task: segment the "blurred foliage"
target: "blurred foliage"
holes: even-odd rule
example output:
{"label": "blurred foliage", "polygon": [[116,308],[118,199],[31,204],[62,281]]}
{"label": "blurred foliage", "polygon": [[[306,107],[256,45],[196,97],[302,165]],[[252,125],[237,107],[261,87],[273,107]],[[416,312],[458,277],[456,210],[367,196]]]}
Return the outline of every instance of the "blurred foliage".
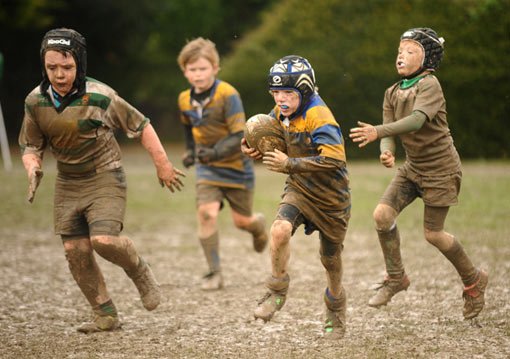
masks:
{"label": "blurred foliage", "polygon": [[510,154],[510,31],[510,0],[373,0],[369,1],[343,0],[321,0],[304,2],[296,0],[249,0],[234,2],[223,0],[208,0],[127,2],[111,0],[0,0],[0,50],[4,55],[4,74],[0,95],[9,133],[14,139],[21,125],[23,99],[40,81],[39,47],[42,36],[48,29],[63,26],[75,28],[88,39],[88,74],[110,85],[149,117],[162,137],[167,140],[182,139],[176,102],[178,93],[188,86],[176,62],[178,53],[187,40],[200,36],[209,38],[216,43],[222,59],[220,78],[232,83],[241,92],[247,115],[269,111],[274,104],[267,92],[267,76],[270,66],[280,57],[293,53],[308,58],[314,67],[321,95],[333,111],[343,130],[349,158],[375,156],[379,148],[375,143],[359,151],[348,138],[348,131],[358,120],[375,124],[380,123],[384,90],[399,79],[394,65],[400,35],[409,28],[426,26],[433,28],[446,39],[443,63],[436,74],[440,81],[447,101],[448,118],[456,146],[463,157],[491,157],[508,158]]}
{"label": "blurred foliage", "polygon": [[21,126],[23,111],[23,100],[42,78],[39,60],[39,51],[42,38],[45,32],[56,27],[74,28],[86,37],[88,50],[88,75],[110,85],[123,97],[137,107],[150,118],[160,134],[166,139],[181,138],[181,127],[175,130],[178,123],[177,94],[188,86],[176,62],[177,54],[187,41],[199,36],[209,38],[216,43],[220,54],[229,53],[233,44],[241,38],[243,33],[252,28],[258,23],[258,12],[275,0],[245,0],[241,2],[233,2],[226,0],[192,0],[182,1],[162,0],[140,1],[100,0],[0,0],[0,50],[4,55],[4,76],[0,88],[0,97],[10,137],[15,139]]}
{"label": "blurred foliage", "polygon": [[267,91],[267,77],[270,66],[279,58],[292,53],[308,58],[315,70],[319,91],[341,125],[346,141],[349,159],[378,154],[378,145],[372,144],[360,151],[348,138],[348,130],[359,121],[378,124],[382,121],[382,103],[384,90],[399,79],[395,66],[399,38],[405,30],[415,27],[433,27],[446,41],[443,63],[436,74],[440,81],[447,101],[448,119],[456,146],[463,157],[493,157],[508,158],[510,154],[510,63],[508,54],[510,50],[510,0],[460,0],[450,1],[428,0],[375,0],[364,2],[353,0],[324,0],[313,2],[304,2],[297,0],[283,0],[262,17],[262,26],[243,39],[224,63],[225,71],[220,75],[235,85],[242,94],[248,116],[271,110],[273,102]]}

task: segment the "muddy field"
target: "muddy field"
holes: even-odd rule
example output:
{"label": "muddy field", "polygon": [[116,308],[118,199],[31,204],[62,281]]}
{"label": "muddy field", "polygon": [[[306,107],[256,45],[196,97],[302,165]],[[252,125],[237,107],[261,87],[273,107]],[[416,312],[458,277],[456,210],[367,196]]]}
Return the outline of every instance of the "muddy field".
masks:
{"label": "muddy field", "polygon": [[[264,294],[263,279],[270,272],[268,251],[258,254],[254,252],[248,235],[235,229],[226,210],[221,216],[221,252],[226,289],[206,294],[197,288],[206,268],[196,237],[192,174],[186,180],[187,190],[172,197],[157,187],[152,168],[145,164],[147,158],[128,154],[127,172],[130,191],[125,233],[134,240],[141,255],[149,261],[162,287],[164,298],[162,304],[152,313],[143,309],[134,286],[121,269],[99,258],[111,296],[119,311],[123,327],[118,331],[86,335],[76,332],[76,326],[92,317],[87,303],[69,273],[60,240],[52,232],[51,203],[54,174],[50,163],[34,207],[24,203],[25,177],[20,167],[10,174],[2,172],[0,241],[0,358],[7,358],[382,358],[510,358],[510,232],[508,228],[508,192],[501,198],[500,191],[486,192],[497,214],[482,209],[482,215],[491,216],[478,223],[471,221],[478,199],[470,195],[479,192],[484,180],[476,180],[478,174],[491,170],[501,187],[509,186],[510,168],[506,163],[490,168],[483,164],[467,166],[463,191],[465,210],[461,205],[449,216],[450,231],[456,234],[476,263],[489,272],[489,284],[486,295],[486,307],[479,317],[471,322],[462,319],[462,286],[453,268],[436,250],[426,243],[421,234],[422,203],[414,205],[402,220],[403,254],[412,285],[407,292],[397,294],[388,306],[378,310],[366,306],[374,285],[383,275],[383,262],[371,219],[371,211],[392,173],[380,176],[374,165],[354,164],[350,166],[353,195],[353,215],[344,250],[344,286],[348,292],[347,334],[339,343],[322,340],[324,308],[322,296],[327,282],[319,260],[317,235],[305,236],[301,230],[293,237],[290,269],[291,285],[286,305],[269,324],[253,321],[252,313],[257,301]],[[283,178],[258,166],[257,174],[258,195],[255,203],[269,218],[273,216]]]}

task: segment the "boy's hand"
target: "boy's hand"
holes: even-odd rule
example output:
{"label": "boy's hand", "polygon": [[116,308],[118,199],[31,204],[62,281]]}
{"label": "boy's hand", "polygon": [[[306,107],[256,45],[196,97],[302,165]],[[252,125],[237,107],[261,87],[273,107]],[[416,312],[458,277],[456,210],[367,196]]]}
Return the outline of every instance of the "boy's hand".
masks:
{"label": "boy's hand", "polygon": [[163,187],[166,185],[173,194],[174,190],[174,186],[177,190],[181,191],[181,187],[185,187],[179,176],[185,177],[185,174],[181,171],[173,166],[169,161],[167,165],[162,168],[157,167],[157,174],[160,185]]}
{"label": "boy's hand", "polygon": [[378,138],[377,133],[375,127],[369,124],[358,121],[358,125],[359,127],[351,128],[349,137],[355,142],[361,142],[359,145],[360,148],[363,147],[369,143],[374,141]]}
{"label": "boy's hand", "polygon": [[266,167],[272,171],[284,173],[289,173],[286,169],[288,161],[288,155],[283,152],[275,148],[274,152],[266,152],[263,158],[263,163],[268,166]]}
{"label": "boy's hand", "polygon": [[385,152],[380,155],[380,160],[381,164],[388,168],[390,168],[394,166],[395,162],[395,158],[393,154],[390,150],[386,150]]}
{"label": "boy's hand", "polygon": [[185,168],[188,168],[194,165],[195,160],[194,155],[194,151],[190,150],[189,150],[185,152],[182,157],[182,162]]}
{"label": "boy's hand", "polygon": [[263,157],[261,153],[255,149],[249,147],[245,138],[242,138],[241,141],[241,150],[243,154],[253,159],[258,160],[262,159]]}
{"label": "boy's hand", "polygon": [[218,154],[215,148],[201,147],[203,148],[199,148],[197,155],[198,160],[202,163],[205,164],[212,162],[218,159]]}
{"label": "boy's hand", "polygon": [[33,167],[30,172],[29,179],[29,191],[28,196],[27,198],[30,203],[32,203],[34,199],[35,193],[38,187],[43,176],[43,172],[41,168],[37,167]]}

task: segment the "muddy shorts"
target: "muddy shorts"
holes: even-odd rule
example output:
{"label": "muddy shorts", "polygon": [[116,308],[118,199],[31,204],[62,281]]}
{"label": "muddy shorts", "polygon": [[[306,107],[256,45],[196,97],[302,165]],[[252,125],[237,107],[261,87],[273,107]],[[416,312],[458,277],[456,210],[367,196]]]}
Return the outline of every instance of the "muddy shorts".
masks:
{"label": "muddy shorts", "polygon": [[64,237],[89,236],[94,235],[118,235],[122,229],[126,204],[126,181],[125,174],[122,168],[89,175],[76,177],[65,175],[59,172],[55,181],[54,213],[55,233]]}
{"label": "muddy shorts", "polygon": [[244,216],[251,217],[253,204],[253,189],[243,189],[224,187],[203,183],[196,183],[196,197],[197,205],[214,202],[221,202],[221,208],[223,208],[223,199],[227,200],[232,210]]}
{"label": "muddy shorts", "polygon": [[448,207],[458,204],[458,195],[460,191],[462,176],[461,172],[438,176],[423,176],[416,173],[406,165],[403,166],[399,168],[396,175],[384,193],[379,203],[388,205],[393,208],[399,213],[418,197],[422,198],[425,205],[424,218],[424,222],[425,228],[432,230],[442,230],[446,216]]}
{"label": "muddy shorts", "polygon": [[293,227],[292,235],[302,223],[305,227],[305,234],[310,235],[317,229],[320,233],[320,237],[336,244],[343,244],[347,230],[348,224],[350,217],[350,204],[347,208],[340,210],[324,210],[319,208],[302,194],[287,187],[277,210],[276,219],[289,221]]}

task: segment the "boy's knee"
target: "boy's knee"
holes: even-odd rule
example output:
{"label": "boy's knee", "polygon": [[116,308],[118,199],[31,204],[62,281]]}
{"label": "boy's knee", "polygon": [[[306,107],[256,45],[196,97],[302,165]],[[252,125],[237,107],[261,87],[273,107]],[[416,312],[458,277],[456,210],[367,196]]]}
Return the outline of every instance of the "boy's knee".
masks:
{"label": "boy's knee", "polygon": [[86,267],[86,265],[90,260],[92,252],[92,248],[88,241],[64,239],[64,246],[65,256],[71,270],[79,268]]}
{"label": "boy's knee", "polygon": [[271,227],[271,239],[273,243],[277,246],[283,245],[289,242],[292,232],[292,224],[285,220],[275,220]]}
{"label": "boy's knee", "polygon": [[107,256],[111,253],[117,251],[117,244],[115,243],[119,238],[118,236],[104,235],[95,235],[91,237],[91,241],[92,247],[97,253],[103,257]]}
{"label": "boy's knee", "polygon": [[376,224],[377,229],[388,229],[394,224],[396,217],[397,213],[394,209],[387,205],[379,204],[376,208],[373,213],[373,217]]}
{"label": "boy's knee", "polygon": [[218,211],[207,207],[199,207],[198,209],[198,213],[199,221],[202,223],[212,222],[216,220],[218,216]]}
{"label": "boy's knee", "polygon": [[443,230],[439,231],[435,231],[425,228],[424,233],[425,238],[428,242],[436,247],[441,250],[446,250],[450,248],[453,242],[453,236],[447,233]]}

